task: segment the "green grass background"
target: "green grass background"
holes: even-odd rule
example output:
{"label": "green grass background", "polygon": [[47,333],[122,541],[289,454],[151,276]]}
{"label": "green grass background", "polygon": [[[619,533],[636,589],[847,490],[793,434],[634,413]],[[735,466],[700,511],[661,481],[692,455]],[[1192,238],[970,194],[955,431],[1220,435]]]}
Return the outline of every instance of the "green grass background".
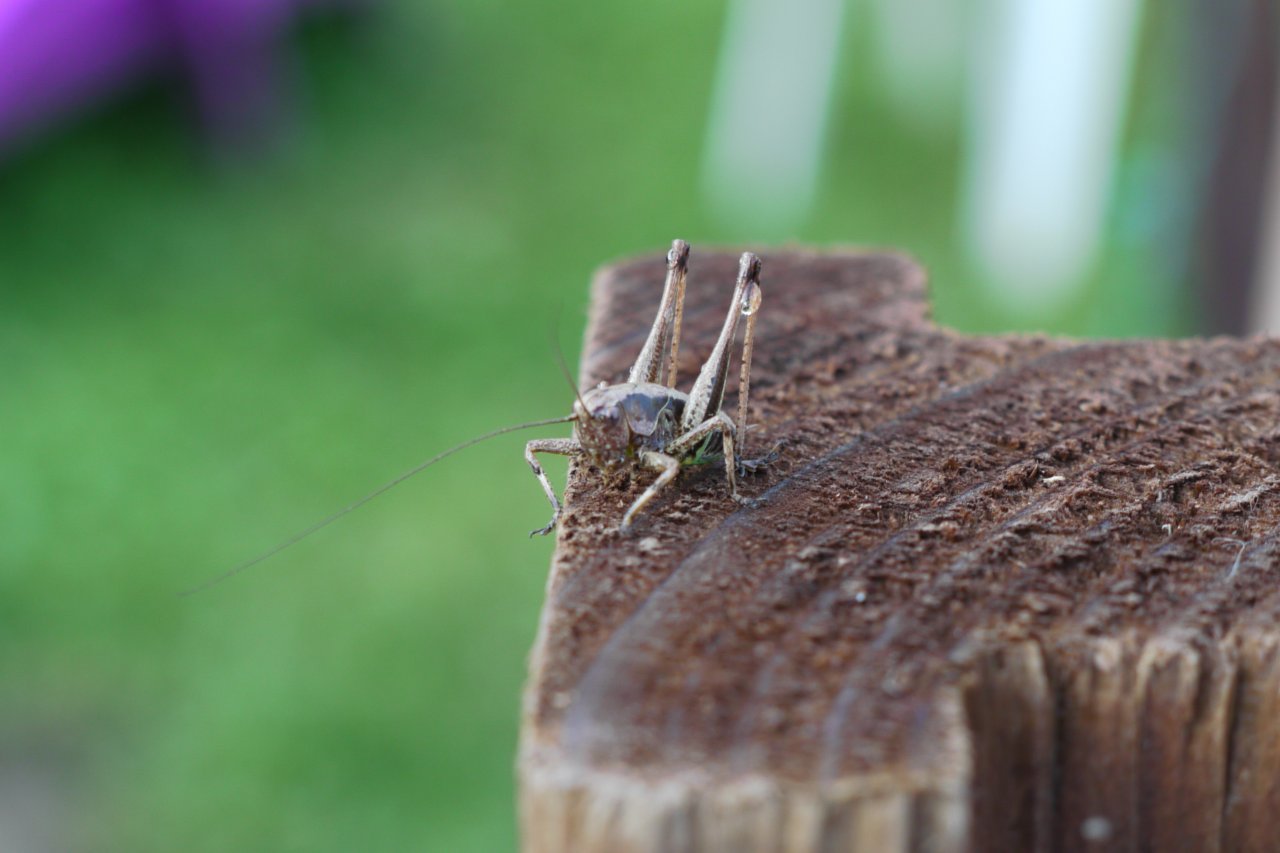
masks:
{"label": "green grass background", "polygon": [[[205,156],[167,90],[146,89],[30,146],[0,169],[0,779],[34,786],[63,847],[91,850],[505,850],[515,847],[513,766],[521,685],[553,542],[524,535],[547,520],[546,503],[519,454],[524,436],[507,437],[451,460],[251,573],[189,599],[174,594],[267,547],[433,452],[495,426],[565,413],[570,400],[547,340],[556,326],[572,361],[582,329],[590,270],[615,255],[661,249],[676,235],[698,244],[790,240],[901,246],[930,267],[940,318],[966,329],[1006,328],[1011,321],[982,298],[956,246],[959,107],[949,132],[925,133],[902,125],[879,96],[864,20],[850,20],[817,208],[795,233],[738,233],[708,219],[698,197],[699,166],[723,13],[721,3],[388,3],[365,25],[311,24],[298,38],[299,116],[278,154],[229,168]],[[1164,332],[1180,323],[1147,274],[1150,233],[1119,229],[1085,298],[1033,324],[1077,332]]]}

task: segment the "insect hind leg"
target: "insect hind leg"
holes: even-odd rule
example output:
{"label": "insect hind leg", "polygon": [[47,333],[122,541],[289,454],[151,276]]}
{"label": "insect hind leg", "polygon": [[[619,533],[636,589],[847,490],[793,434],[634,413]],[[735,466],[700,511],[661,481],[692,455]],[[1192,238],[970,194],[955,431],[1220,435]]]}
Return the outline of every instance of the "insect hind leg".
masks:
{"label": "insect hind leg", "polygon": [[[740,458],[737,465],[739,476],[753,475],[761,472],[780,457],[783,442],[779,441],[774,443],[767,452],[760,456],[749,458]],[[737,450],[741,451],[741,439]]]}
{"label": "insect hind leg", "polygon": [[[677,354],[688,261],[689,245],[682,240],[676,239],[673,243],[667,257],[667,273],[660,305],[652,327],[639,355],[628,376],[628,381],[632,383],[663,383],[664,373],[669,371],[667,382],[669,387],[674,386],[675,359]],[[668,340],[671,346],[670,367],[664,360]]]}

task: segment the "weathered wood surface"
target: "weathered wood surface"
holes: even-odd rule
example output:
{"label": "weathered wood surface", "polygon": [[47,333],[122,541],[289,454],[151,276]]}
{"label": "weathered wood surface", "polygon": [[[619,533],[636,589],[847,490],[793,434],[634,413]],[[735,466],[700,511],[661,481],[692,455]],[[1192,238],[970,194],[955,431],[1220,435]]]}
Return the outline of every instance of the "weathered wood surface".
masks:
{"label": "weathered wood surface", "polygon": [[[1280,344],[1267,340],[1081,342],[1034,337],[965,337],[929,322],[921,270],[896,255],[794,252],[764,253],[764,303],[757,329],[750,452],[781,441],[782,458],[743,488],[762,500],[746,509],[728,499],[720,470],[688,472],[622,535],[615,525],[640,487],[607,486],[575,465],[525,699],[519,772],[522,837],[526,851],[701,851],[1278,850],[1280,838]],[[640,347],[660,294],[664,261],[658,255],[609,267],[597,277],[583,368],[583,384],[620,380]],[[690,382],[726,311],[737,256],[694,248],[681,357],[682,386]]]}

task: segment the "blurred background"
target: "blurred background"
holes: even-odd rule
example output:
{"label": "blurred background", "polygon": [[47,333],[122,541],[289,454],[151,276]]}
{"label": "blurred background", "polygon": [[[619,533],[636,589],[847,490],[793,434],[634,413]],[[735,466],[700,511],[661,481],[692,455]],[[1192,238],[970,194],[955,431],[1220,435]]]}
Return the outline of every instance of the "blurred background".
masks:
{"label": "blurred background", "polygon": [[796,242],[900,247],[928,266],[938,319],[968,331],[1038,329],[1082,335],[1158,335],[1280,328],[1272,126],[1275,96],[1275,15],[1265,0],[1159,4],[1130,0],[817,0],[634,4],[274,0],[0,0],[0,850],[511,850],[515,845],[513,769],[521,685],[553,542],[526,538],[549,511],[519,452],[531,434],[505,437],[456,457],[253,571],[187,599],[175,595],[275,543],[436,451],[496,426],[566,413],[571,401],[555,363],[552,335],[576,358],[592,268],[621,254],[662,251],[676,235],[699,245]]}

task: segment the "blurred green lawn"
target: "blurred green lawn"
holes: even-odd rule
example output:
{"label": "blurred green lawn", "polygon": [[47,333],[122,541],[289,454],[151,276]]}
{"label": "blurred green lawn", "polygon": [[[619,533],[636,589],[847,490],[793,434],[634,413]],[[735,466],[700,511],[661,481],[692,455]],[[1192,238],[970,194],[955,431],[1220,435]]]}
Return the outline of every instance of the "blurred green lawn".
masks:
{"label": "blurred green lawn", "polygon": [[[364,27],[309,26],[302,35],[302,116],[282,154],[248,167],[220,170],[201,157],[172,102],[156,89],[115,104],[0,167],[0,740],[0,782],[35,785],[43,808],[68,827],[59,845],[91,850],[505,850],[515,846],[513,767],[520,689],[553,542],[524,535],[547,520],[547,505],[519,455],[524,436],[507,437],[453,459],[254,571],[189,599],[174,594],[274,543],[430,454],[491,427],[564,413],[570,401],[548,341],[555,326],[574,358],[592,268],[615,255],[662,249],[674,235],[698,244],[787,239],[903,246],[930,265],[941,318],[966,328],[996,328],[1007,322],[980,301],[954,246],[956,136],[924,138],[895,125],[860,59],[861,27],[849,38],[819,208],[796,234],[738,234],[709,222],[698,201],[698,170],[723,9],[717,4],[416,4],[404,0]],[[1053,322],[1086,331],[1110,289]]]}

